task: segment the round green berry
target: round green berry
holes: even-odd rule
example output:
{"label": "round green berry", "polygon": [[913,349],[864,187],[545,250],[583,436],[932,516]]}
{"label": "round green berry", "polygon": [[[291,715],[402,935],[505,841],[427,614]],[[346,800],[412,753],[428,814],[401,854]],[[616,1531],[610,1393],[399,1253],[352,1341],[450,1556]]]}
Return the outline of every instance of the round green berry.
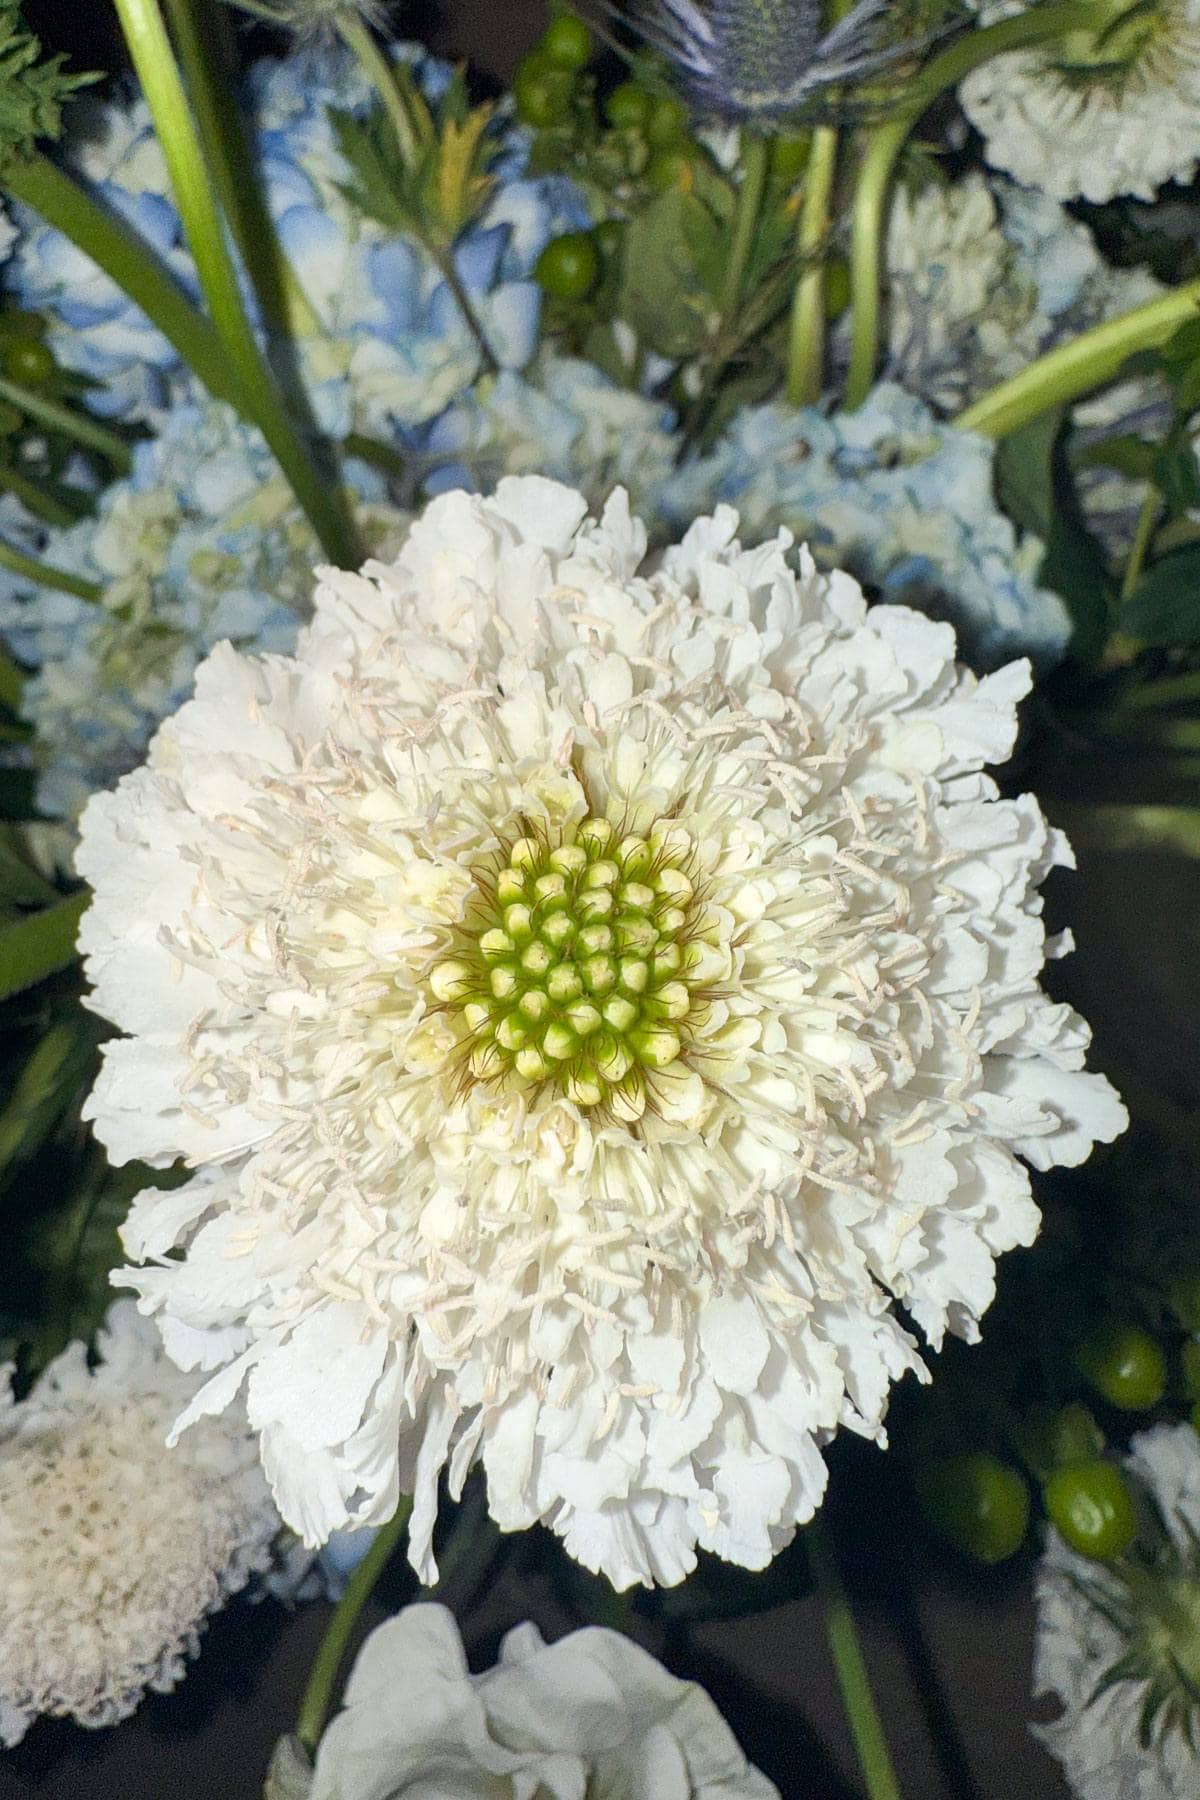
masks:
{"label": "round green berry", "polygon": [[682,103],[673,97],[661,96],[653,99],[644,126],[647,142],[652,148],[660,150],[672,148],[680,144],[686,135],[688,114]]}
{"label": "round green berry", "polygon": [[1095,1460],[1059,1468],[1048,1480],[1043,1493],[1047,1515],[1065,1541],[1081,1555],[1097,1560],[1110,1560],[1126,1550],[1137,1532],[1137,1516],[1129,1485],[1121,1470],[1110,1462]]}
{"label": "round green berry", "polygon": [[49,380],[54,374],[56,367],[55,360],[50,350],[35,338],[27,337],[17,337],[3,349],[3,370],[9,379],[27,386],[38,386]]}
{"label": "round green berry", "polygon": [[652,188],[658,192],[666,192],[676,188],[686,190],[690,187],[693,175],[694,162],[692,157],[680,150],[668,150],[659,152],[651,158],[646,171],[647,178]]}
{"label": "round green berry", "polygon": [[653,105],[653,96],[643,87],[633,81],[625,81],[618,85],[609,96],[605,104],[605,112],[610,124],[615,128],[643,130],[649,120]]}
{"label": "round green berry", "polygon": [[539,49],[546,62],[557,68],[570,71],[580,70],[589,62],[592,52],[592,37],[584,23],[573,15],[565,13],[552,19],[541,39]]}
{"label": "round green berry", "polygon": [[543,291],[553,298],[565,302],[577,302],[585,299],[595,286],[600,270],[600,256],[593,235],[585,232],[571,232],[550,241],[542,252],[535,267],[535,276]]}
{"label": "round green berry", "polygon": [[522,122],[536,129],[544,129],[563,123],[569,114],[573,86],[570,72],[548,62],[534,51],[519,64],[513,79],[513,93],[518,116]]}
{"label": "round green berry", "polygon": [[1162,1398],[1166,1383],[1166,1364],[1161,1348],[1143,1328],[1108,1320],[1101,1324],[1082,1341],[1076,1353],[1076,1364],[1084,1378],[1109,1404],[1123,1411],[1144,1411],[1154,1407]]}
{"label": "round green berry", "polygon": [[991,1565],[1006,1559],[1018,1550],[1026,1534],[1030,1512],[1029,1490],[1019,1472],[989,1453],[975,1451],[942,1459],[929,1466],[918,1483],[923,1505],[934,1523],[955,1546],[973,1559]]}

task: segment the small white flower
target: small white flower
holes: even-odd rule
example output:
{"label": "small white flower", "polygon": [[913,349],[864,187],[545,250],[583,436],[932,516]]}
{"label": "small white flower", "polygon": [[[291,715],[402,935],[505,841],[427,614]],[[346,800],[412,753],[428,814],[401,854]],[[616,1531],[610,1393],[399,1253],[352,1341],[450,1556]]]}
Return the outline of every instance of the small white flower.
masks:
{"label": "small white flower", "polygon": [[[698,1685],[672,1677],[651,1655],[613,1630],[583,1628],[547,1646],[533,1624],[521,1625],[504,1637],[497,1666],[472,1677],[453,1617],[441,1606],[417,1603],[375,1629],[363,1646],[347,1686],[344,1709],[329,1726],[319,1746],[309,1800],[398,1800],[411,1795],[443,1800],[518,1800],[535,1794],[545,1800],[578,1800],[585,1792],[621,1800],[778,1800],[778,1789],[748,1763],[710,1697]],[[303,1770],[293,1769],[289,1793],[305,1793]]]}
{"label": "small white flower", "polygon": [[198,1379],[181,1374],[130,1300],[115,1303],[99,1336],[99,1362],[89,1370],[85,1346],[75,1342],[49,1365],[25,1400],[0,1399],[0,1740],[14,1745],[39,1713],[71,1717],[86,1727],[112,1724],[134,1711],[146,1691],[168,1692],[180,1681],[209,1615],[270,1564],[280,1525],[256,1456],[253,1436],[234,1420],[204,1421],[197,1434],[172,1454],[164,1447],[171,1422],[196,1388]]}
{"label": "small white flower", "polygon": [[[1192,1427],[1160,1425],[1134,1438],[1126,1468],[1153,1500],[1166,1536],[1153,1579],[1139,1566],[1127,1587],[1118,1573],[1079,1556],[1052,1531],[1037,1579],[1038,1635],[1035,1649],[1034,1692],[1056,1696],[1063,1710],[1053,1724],[1036,1728],[1036,1735],[1059,1760],[1078,1800],[1193,1800],[1200,1788],[1200,1756],[1176,1720],[1164,1722],[1165,1707],[1157,1710],[1149,1745],[1140,1742],[1142,1715],[1152,1688],[1161,1679],[1164,1697],[1178,1689],[1184,1711],[1195,1713],[1200,1673],[1200,1440]],[[1131,1652],[1139,1674],[1105,1685],[1105,1677]]]}
{"label": "small white flower", "polygon": [[[984,138],[987,161],[1023,182],[1063,200],[1079,197],[1097,203],[1122,194],[1150,199],[1158,187],[1172,179],[1187,181],[1200,163],[1200,0],[1151,0],[1142,5],[1096,0],[1097,30],[1071,32],[1041,46],[991,59],[968,76],[959,91],[964,110]],[[983,25],[1025,10],[1026,0],[982,0],[977,12]]]}
{"label": "small white flower", "polygon": [[254,659],[220,646],[197,674],[197,696],[158,732],[147,764],[86,810],[77,863],[96,893],[80,934],[96,1008],[131,1035],[110,1045],[87,1111],[115,1161],[191,1162],[189,1185],[136,1199],[124,1232],[133,1282],[183,1364],[217,1370],[176,1427],[226,1407],[242,1384],[282,1515],[313,1545],[347,1524],[379,1523],[414,1491],[409,1554],[426,1581],[440,1470],[456,1495],[477,1459],[502,1529],[546,1523],[616,1584],[681,1581],[702,1548],[762,1568],[818,1506],[826,1477],[819,1447],[841,1424],[879,1439],[890,1380],[920,1362],[891,1298],[937,1343],[948,1326],[970,1335],[992,1296],[994,1254],[1033,1238],[1038,1219],[1022,1164],[1076,1163],[1125,1121],[1108,1083],[1082,1071],[1087,1027],[1036,985],[1045,949],[1036,884],[1068,852],[1029,797],[1002,802],[981,765],[1009,754],[1026,664],[978,680],[955,665],[953,631],[898,606],[868,610],[854,581],[788,561],[789,537],[743,551],[731,509],[697,522],[655,565],[619,491],[596,524],[573,490],[535,477],[502,481],[493,499],[447,494],[426,508],[394,565],[325,576],[297,656]]}

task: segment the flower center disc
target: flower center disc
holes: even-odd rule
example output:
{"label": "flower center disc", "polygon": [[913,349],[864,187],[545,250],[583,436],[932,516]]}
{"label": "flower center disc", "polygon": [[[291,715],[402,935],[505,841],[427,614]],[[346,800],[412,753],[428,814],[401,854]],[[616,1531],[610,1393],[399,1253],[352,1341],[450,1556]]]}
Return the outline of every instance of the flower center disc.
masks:
{"label": "flower center disc", "polygon": [[605,1107],[628,1123],[640,1118],[646,1107],[646,1077],[679,1057],[693,1000],[688,977],[694,965],[694,885],[685,868],[692,860],[690,839],[677,828],[621,837],[607,818],[589,817],[557,848],[531,836],[519,837],[496,872],[477,876],[476,892],[456,933],[455,954],[434,967],[429,980],[435,999],[459,1012],[465,1027],[466,1068],[478,1080],[537,1086],[549,1084],[579,1107]]}

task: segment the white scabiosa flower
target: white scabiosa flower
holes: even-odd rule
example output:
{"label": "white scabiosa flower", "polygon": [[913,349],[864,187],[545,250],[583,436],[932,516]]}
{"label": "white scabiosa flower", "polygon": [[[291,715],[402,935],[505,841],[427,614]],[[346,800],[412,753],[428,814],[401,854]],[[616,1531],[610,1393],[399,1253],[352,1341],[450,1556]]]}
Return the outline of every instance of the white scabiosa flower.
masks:
{"label": "white scabiosa flower", "polygon": [[970,1334],[993,1293],[993,1256],[1037,1231],[1026,1169],[1079,1161],[1125,1118],[1104,1078],[1082,1072],[1086,1027],[1036,985],[1045,947],[1035,885],[1068,852],[1029,797],[1002,802],[980,765],[1010,752],[1024,664],[979,682],[955,666],[953,631],[898,607],[868,611],[855,582],[788,559],[789,537],[743,551],[731,509],[699,522],[655,564],[619,490],[597,524],[576,492],[534,476],[504,481],[489,500],[454,492],[429,504],[393,565],[324,575],[297,656],[256,659],[219,647],[197,674],[197,696],[158,732],[146,765],[86,810],[78,861],[96,896],[80,933],[95,1007],[130,1035],[109,1045],[87,1112],[115,1161],[191,1162],[190,1184],[135,1200],[123,1241],[148,1266],[125,1272],[183,1363],[217,1370],[175,1429],[229,1405],[242,1384],[282,1515],[313,1545],[346,1524],[380,1522],[414,1491],[409,1554],[427,1581],[440,1471],[456,1495],[477,1459],[500,1527],[552,1526],[573,1556],[618,1584],[681,1581],[701,1548],[762,1568],[820,1502],[826,1474],[818,1446],[842,1424],[878,1438],[890,1380],[920,1363],[892,1297],[935,1343],[948,1325]]}
{"label": "white scabiosa flower", "polygon": [[[1101,202],[1123,194],[1147,199],[1172,178],[1187,181],[1200,163],[1200,0],[1095,0],[1096,29],[1073,31],[1037,47],[991,59],[968,76],[959,90],[964,110],[984,138],[988,163],[1057,198]],[[1027,0],[983,0],[977,9],[983,25],[1024,11]]]}
{"label": "white scabiosa flower", "polygon": [[1200,1439],[1191,1426],[1159,1426],[1134,1438],[1126,1469],[1152,1504],[1153,1516],[1142,1538],[1150,1538],[1123,1563],[1107,1568],[1081,1557],[1052,1532],[1037,1578],[1038,1635],[1035,1648],[1034,1691],[1051,1695],[1061,1704],[1060,1717],[1036,1733],[1060,1762],[1078,1800],[1192,1800],[1200,1788],[1200,1760],[1196,1734],[1200,1689]]}
{"label": "white scabiosa flower", "polygon": [[534,1625],[525,1623],[504,1637],[497,1666],[471,1676],[453,1617],[443,1606],[417,1603],[380,1626],[366,1640],[347,1685],[344,1708],[323,1734],[310,1784],[301,1767],[294,1770],[290,1792],[317,1800],[349,1800],[349,1796],[482,1795],[511,1800],[536,1793],[548,1800],[575,1800],[584,1793],[621,1796],[621,1800],[778,1800],[777,1788],[750,1764],[704,1689],[671,1676],[651,1655],[613,1630],[586,1627],[547,1646]]}
{"label": "white scabiosa flower", "polygon": [[168,1692],[180,1681],[209,1615],[271,1563],[280,1524],[257,1458],[253,1435],[236,1418],[203,1421],[195,1435],[171,1454],[164,1448],[170,1424],[197,1386],[197,1377],[182,1374],[164,1353],[157,1333],[128,1300],[115,1303],[99,1336],[99,1361],[90,1369],[84,1344],[74,1343],[50,1364],[24,1401],[0,1398],[0,1741],[14,1745],[38,1714],[67,1716],[86,1726],[111,1725],[134,1711],[146,1691]]}

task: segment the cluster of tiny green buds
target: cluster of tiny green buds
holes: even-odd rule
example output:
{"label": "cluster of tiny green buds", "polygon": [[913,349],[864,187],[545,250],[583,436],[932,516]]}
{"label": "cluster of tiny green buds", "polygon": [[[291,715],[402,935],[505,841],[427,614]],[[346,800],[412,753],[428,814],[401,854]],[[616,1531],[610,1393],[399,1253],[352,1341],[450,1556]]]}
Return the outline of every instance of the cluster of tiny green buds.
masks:
{"label": "cluster of tiny green buds", "polygon": [[647,1076],[674,1063],[685,1046],[686,1023],[694,1001],[688,978],[696,959],[689,935],[695,897],[686,835],[674,830],[661,836],[623,835],[606,818],[595,816],[582,821],[569,841],[554,847],[532,835],[518,838],[493,879],[481,880],[478,899],[456,935],[455,952],[432,969],[429,984],[436,1001],[457,1011],[463,1023],[467,1071],[477,1080],[537,1087],[548,1084],[579,1107],[604,1107],[625,1123],[640,1119],[647,1103]]}

